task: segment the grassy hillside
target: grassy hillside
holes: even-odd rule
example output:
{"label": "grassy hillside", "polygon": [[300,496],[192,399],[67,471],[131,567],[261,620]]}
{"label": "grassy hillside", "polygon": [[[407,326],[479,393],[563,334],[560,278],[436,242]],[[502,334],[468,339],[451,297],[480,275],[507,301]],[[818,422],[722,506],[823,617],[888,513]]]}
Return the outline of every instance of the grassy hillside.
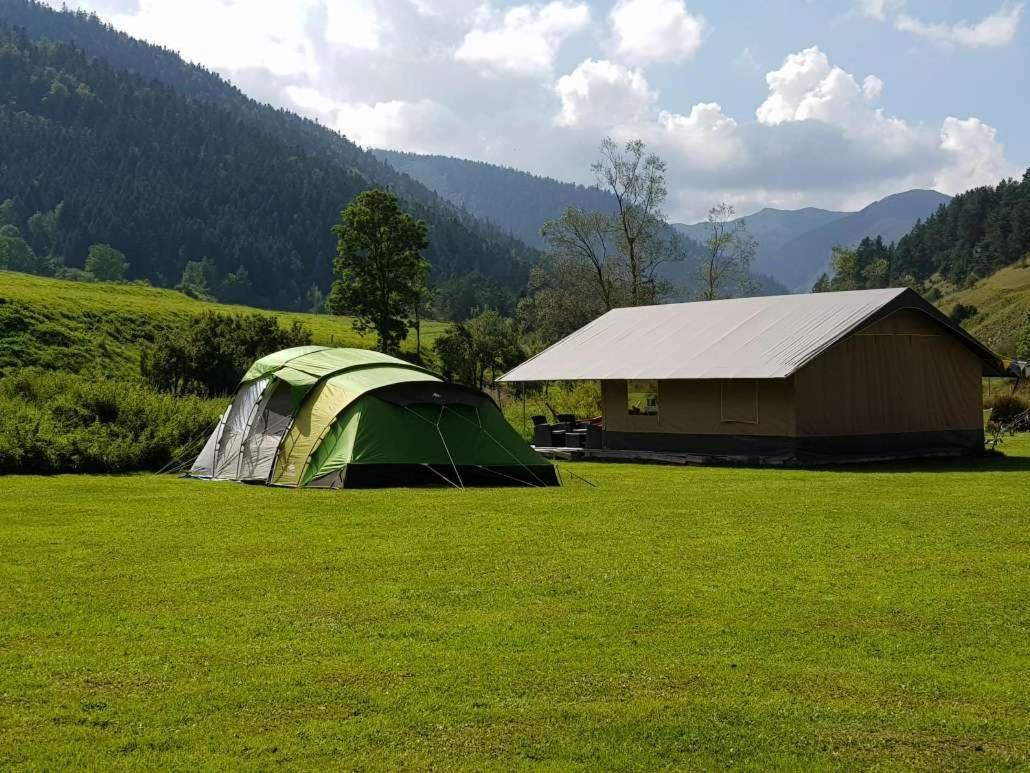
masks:
{"label": "grassy hillside", "polygon": [[936,303],[947,314],[959,303],[976,306],[977,314],[963,323],[964,327],[1002,356],[1013,356],[1017,337],[1025,314],[1030,312],[1030,266],[1024,267],[1020,263],[1005,268],[979,281],[970,288],[948,293]]}
{"label": "grassy hillside", "polygon": [[[275,316],[285,327],[297,321],[311,332],[315,343],[340,346],[371,347],[375,339],[354,333],[351,318],[326,315],[265,311],[247,307],[197,301],[174,291],[134,285],[73,282],[0,271],[0,369],[22,366],[35,365],[50,369],[77,372],[97,370],[108,375],[133,375],[137,373],[141,346],[172,330],[192,316],[209,311],[237,314],[259,312]],[[431,322],[423,325],[423,345],[430,344],[446,324]],[[409,336],[404,348],[414,350],[414,339]]]}
{"label": "grassy hillside", "polygon": [[1026,710],[1030,504],[1030,444],[1023,438],[1009,442],[1011,458],[827,471],[757,470],[580,464],[563,489],[330,491],[288,490],[143,476],[0,479],[0,769],[89,769],[453,768],[841,770],[1017,770],[1030,766],[1030,723]]}

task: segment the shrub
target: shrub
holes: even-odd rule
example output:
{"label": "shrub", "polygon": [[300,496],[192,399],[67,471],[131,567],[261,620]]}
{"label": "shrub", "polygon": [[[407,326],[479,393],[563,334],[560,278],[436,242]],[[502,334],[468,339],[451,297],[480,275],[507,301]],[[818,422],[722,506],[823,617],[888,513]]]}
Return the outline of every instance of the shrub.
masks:
{"label": "shrub", "polygon": [[968,304],[956,303],[949,315],[952,321],[960,325],[965,321],[976,316],[978,311],[976,306]]}
{"label": "shrub", "polygon": [[231,393],[246,370],[254,360],[277,350],[310,344],[310,333],[296,322],[289,328],[282,328],[274,317],[258,314],[232,315],[210,312],[192,319],[185,329],[173,336],[166,336],[144,351],[141,360],[141,375],[156,390],[178,394],[216,395]]}
{"label": "shrub", "polygon": [[100,281],[113,282],[124,281],[130,264],[123,253],[107,244],[94,244],[89,249],[85,263],[85,271]]}
{"label": "shrub", "polygon": [[74,472],[109,473],[159,469],[176,459],[188,460],[200,447],[224,408],[224,401],[205,400],[195,397],[178,398],[153,392],[137,382],[101,379],[78,375],[27,369],[0,378],[0,473],[22,473],[43,474]]}
{"label": "shrub", "polygon": [[441,362],[442,371],[445,378],[480,389],[488,379],[490,380],[515,366],[525,358],[525,354],[519,344],[517,334],[512,320],[501,316],[491,309],[466,322],[456,323],[434,343],[434,349]]}
{"label": "shrub", "polygon": [[1006,423],[1011,421],[1016,417],[1028,409],[1028,402],[1016,395],[999,395],[994,397],[991,403],[991,421],[998,423]]}

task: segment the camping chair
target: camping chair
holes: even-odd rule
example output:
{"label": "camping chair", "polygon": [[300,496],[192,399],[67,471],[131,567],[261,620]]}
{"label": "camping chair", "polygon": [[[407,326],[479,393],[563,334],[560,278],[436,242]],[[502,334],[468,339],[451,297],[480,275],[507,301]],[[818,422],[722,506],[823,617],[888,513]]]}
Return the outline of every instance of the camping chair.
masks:
{"label": "camping chair", "polygon": [[556,419],[557,423],[552,427],[555,429],[563,429],[567,431],[573,431],[579,428],[579,426],[575,414],[569,413],[562,413],[560,414],[556,414]]}
{"label": "camping chair", "polygon": [[535,424],[533,430],[533,445],[537,447],[553,447],[554,440],[551,426],[545,422]]}

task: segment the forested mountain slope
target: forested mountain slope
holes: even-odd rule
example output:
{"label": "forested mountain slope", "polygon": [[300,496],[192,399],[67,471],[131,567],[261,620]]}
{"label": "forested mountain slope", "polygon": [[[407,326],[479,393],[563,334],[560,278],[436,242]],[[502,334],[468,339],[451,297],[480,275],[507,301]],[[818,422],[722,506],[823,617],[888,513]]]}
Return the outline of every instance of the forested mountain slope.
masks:
{"label": "forested mountain slope", "polygon": [[[934,191],[913,190],[884,198],[856,212],[840,212],[809,207],[797,210],[764,209],[742,218],[758,247],[752,267],[764,292],[783,292],[783,285],[806,292],[828,264],[833,245],[856,245],[862,238],[880,235],[888,244],[906,233],[922,217],[928,216],[949,197]],[[534,246],[545,247],[539,231],[544,222],[557,217],[569,206],[589,211],[610,211],[616,206],[613,198],[605,191],[538,176],[503,166],[436,155],[425,155],[377,149],[374,154],[454,203]],[[681,288],[680,296],[689,298],[697,269],[695,259],[710,234],[707,222],[673,225],[678,234],[686,238],[683,251],[687,258],[683,263],[667,266],[663,273]]]}
{"label": "forested mountain slope", "polygon": [[989,275],[1001,268],[1030,255],[1030,168],[1019,181],[1011,179],[1002,181],[996,186],[979,187],[955,196],[950,202],[919,223],[897,243],[894,275],[912,275],[916,280],[926,280],[936,275],[960,284],[966,284]]}
{"label": "forested mountain slope", "polygon": [[[29,0],[0,0],[0,201],[11,199],[3,217],[22,231],[36,251],[46,250],[70,266],[81,266],[89,243],[110,243],[128,255],[131,276],[170,286],[178,282],[187,261],[212,260],[223,299],[268,306],[300,308],[311,285],[327,288],[335,245],[329,229],[341,209],[359,192],[373,186],[388,187],[402,197],[406,209],[429,222],[431,245],[427,253],[437,282],[475,275],[513,295],[524,286],[534,251],[495,228],[483,224],[333,132],[291,114],[253,101],[216,76],[184,62],[171,52],[128,38],[87,15],[53,11]],[[35,214],[44,232],[28,227]],[[51,40],[72,40],[85,50]]]}
{"label": "forested mountain slope", "polygon": [[912,228],[894,244],[885,244],[880,240],[864,239],[857,249],[842,251],[833,262],[834,275],[820,278],[816,290],[847,290],[911,285],[938,299],[936,304],[1003,356],[1024,357],[1028,354],[1023,343],[1030,327],[1030,168],[1020,180],[1007,179],[994,186],[984,186],[960,193]]}
{"label": "forested mountain slope", "polygon": [[1003,180],[996,186],[983,186],[959,194],[923,220],[917,221],[913,228],[893,245],[862,243],[856,251],[835,262],[833,276],[820,281],[824,289],[859,289],[901,284],[923,287],[929,291],[939,291],[942,287],[965,288],[1013,263],[1030,261],[1030,168],[1019,181],[1012,179]]}

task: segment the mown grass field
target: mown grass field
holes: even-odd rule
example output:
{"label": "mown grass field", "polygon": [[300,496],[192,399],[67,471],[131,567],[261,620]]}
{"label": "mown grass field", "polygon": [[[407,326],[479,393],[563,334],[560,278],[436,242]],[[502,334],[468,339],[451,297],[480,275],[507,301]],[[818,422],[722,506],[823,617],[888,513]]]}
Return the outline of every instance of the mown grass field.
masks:
{"label": "mown grass field", "polygon": [[0,479],[0,768],[116,768],[209,769],[454,767],[840,769],[1026,769],[1030,761],[1030,437],[1008,442],[1006,460],[800,471],[581,464],[565,466],[567,487],[549,490],[293,491],[145,476]]}
{"label": "mown grass field", "polygon": [[[0,315],[0,366],[38,365],[49,369],[77,371],[101,367],[107,375],[137,375],[140,347],[194,316],[210,311],[237,314],[258,312],[275,316],[284,327],[297,322],[310,331],[315,344],[372,348],[375,337],[356,334],[350,317],[263,310],[249,307],[198,301],[175,291],[138,285],[76,282],[4,271],[0,271],[0,306],[15,310],[28,324],[13,325],[14,316]],[[427,322],[423,324],[423,346],[431,347],[433,341],[446,327],[446,323]],[[415,347],[414,335],[410,335],[403,348],[413,351]]]}

